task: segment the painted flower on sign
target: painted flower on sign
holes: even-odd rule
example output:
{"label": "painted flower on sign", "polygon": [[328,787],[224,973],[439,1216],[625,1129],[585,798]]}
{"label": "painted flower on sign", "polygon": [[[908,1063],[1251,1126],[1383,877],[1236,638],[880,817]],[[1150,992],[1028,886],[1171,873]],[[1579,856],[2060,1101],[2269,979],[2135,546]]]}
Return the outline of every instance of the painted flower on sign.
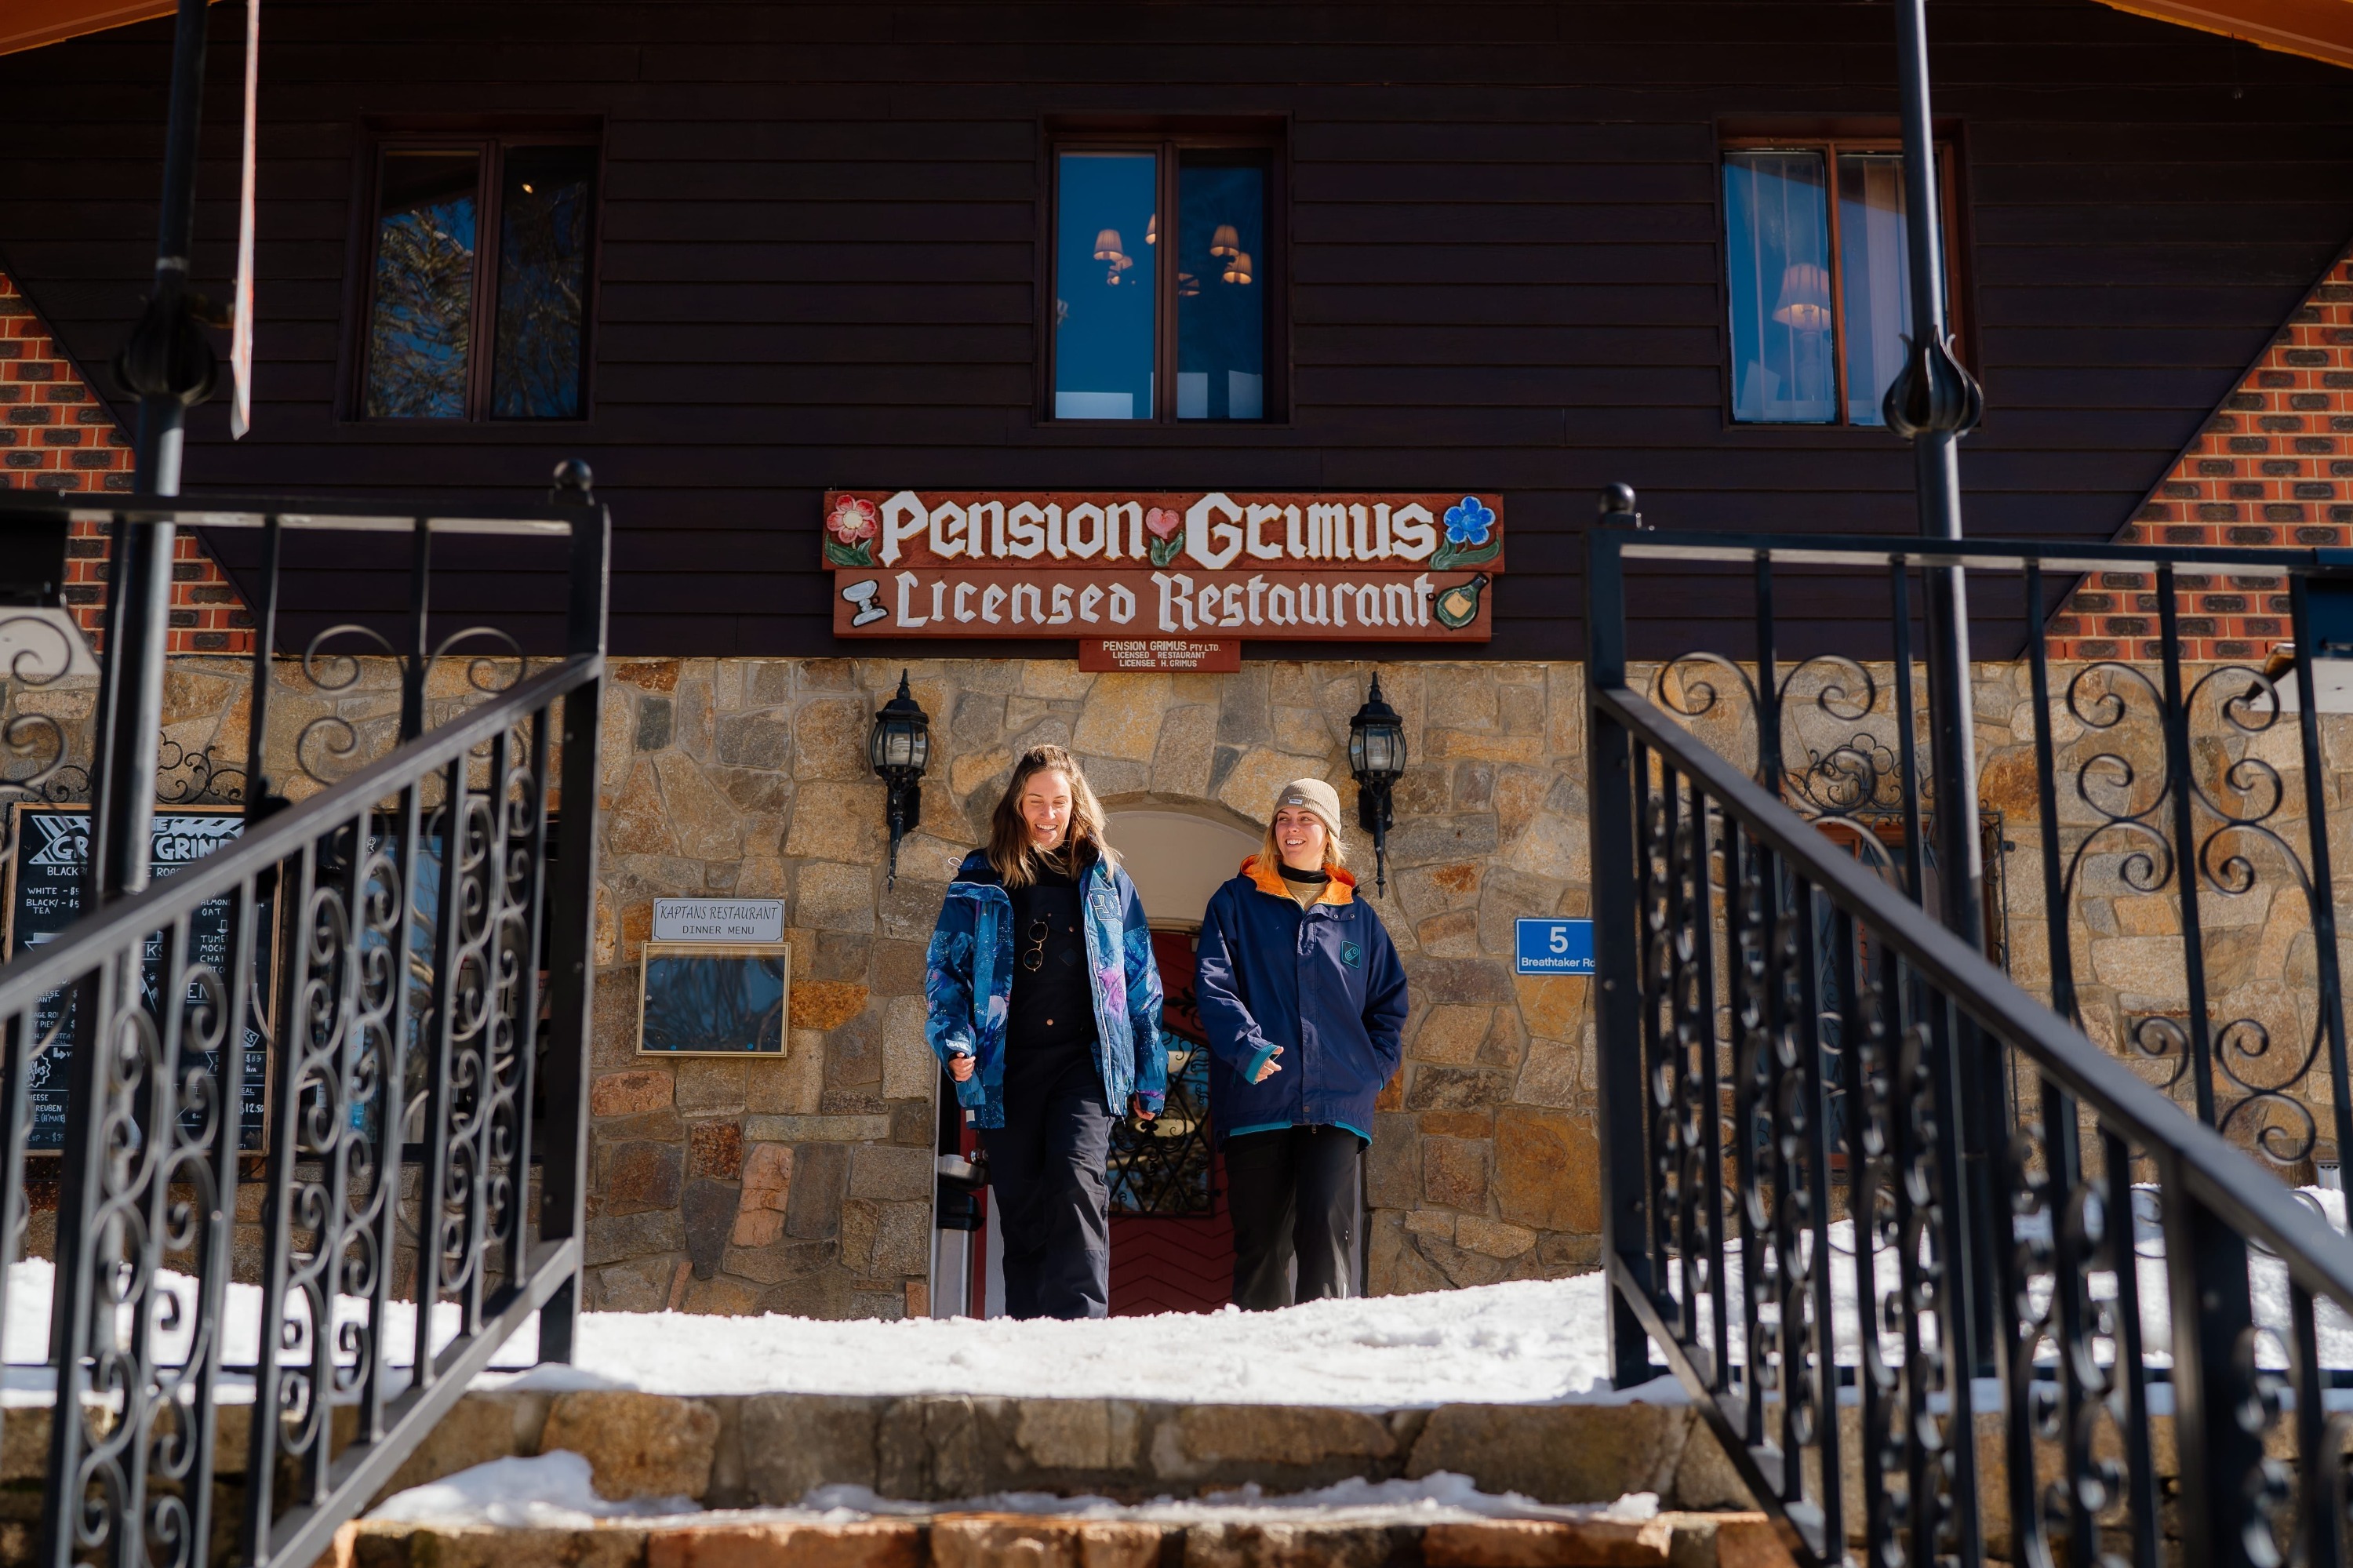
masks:
{"label": "painted flower on sign", "polygon": [[1183,514],[1172,508],[1153,507],[1146,512],[1145,520],[1146,531],[1152,535],[1148,547],[1149,560],[1156,567],[1165,567],[1172,562],[1182,546],[1185,524]]}
{"label": "painted flower on sign", "polygon": [[877,510],[871,501],[847,496],[839,502],[825,522],[826,530],[830,536],[824,541],[824,554],[829,565],[863,567],[873,566],[870,542],[880,533]]}
{"label": "painted flower on sign", "polygon": [[870,501],[855,498],[844,498],[828,517],[827,526],[843,544],[852,546],[876,535],[879,524],[875,507]]}
{"label": "painted flower on sign", "polygon": [[1474,496],[1466,496],[1457,504],[1448,508],[1443,517],[1449,543],[1461,546],[1477,547],[1486,542],[1495,516],[1493,509],[1486,506]]}
{"label": "painted flower on sign", "polygon": [[1447,508],[1442,517],[1446,538],[1429,559],[1432,569],[1478,564],[1493,559],[1501,550],[1501,535],[1495,531],[1496,513],[1474,495],[1464,495],[1459,503]]}

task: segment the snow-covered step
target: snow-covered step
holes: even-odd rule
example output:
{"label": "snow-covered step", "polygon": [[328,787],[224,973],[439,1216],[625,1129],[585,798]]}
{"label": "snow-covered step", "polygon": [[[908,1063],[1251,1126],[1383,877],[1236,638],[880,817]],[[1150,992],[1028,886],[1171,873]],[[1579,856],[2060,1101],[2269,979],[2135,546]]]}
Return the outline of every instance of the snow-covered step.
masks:
{"label": "snow-covered step", "polygon": [[1483,1494],[1464,1478],[1441,1473],[1419,1481],[1353,1482],[1301,1494],[1271,1497],[1257,1489],[1124,1505],[1107,1499],[1013,1493],[939,1505],[908,1504],[858,1488],[824,1488],[797,1509],[705,1512],[679,1499],[611,1503],[595,1492],[585,1460],[562,1451],[534,1458],[501,1460],[394,1498],[372,1519],[345,1527],[325,1568],[974,1568],[1017,1563],[1029,1568],[1271,1568],[1309,1564],[1431,1564],[1440,1568],[1787,1568],[1789,1558],[1763,1514],[1663,1512],[1648,1494],[1599,1507],[1552,1508],[1521,1496]]}

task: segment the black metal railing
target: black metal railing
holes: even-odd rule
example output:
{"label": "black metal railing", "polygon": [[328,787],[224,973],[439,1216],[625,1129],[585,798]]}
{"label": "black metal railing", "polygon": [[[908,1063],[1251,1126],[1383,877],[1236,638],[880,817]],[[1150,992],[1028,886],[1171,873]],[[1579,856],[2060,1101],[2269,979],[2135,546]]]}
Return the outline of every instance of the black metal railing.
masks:
{"label": "black metal railing", "polygon": [[[2022,632],[2009,714],[1978,712],[1974,762],[2000,778],[1977,802],[1982,864],[1959,870],[1986,882],[1984,950],[2010,953],[2012,969],[2071,1021],[2125,1056],[2211,1125],[2307,1182],[2353,1140],[2329,839],[2330,779],[2318,708],[2332,702],[2327,627],[2336,604],[2353,606],[2353,557],[2335,551],[2038,546],[2012,539],[1966,543],[1675,535],[1611,531],[1597,543],[1628,577],[1639,632],[1646,566],[1687,587],[1690,573],[1720,563],[1750,610],[1721,630],[1718,648],[1662,648],[1647,681],[1651,697],[1932,912],[1938,876],[1931,739],[1917,695],[1919,578],[1948,566],[1965,570],[1969,605]],[[2042,630],[2050,600],[2079,574],[2138,577],[2156,650],[2148,659],[2091,658],[2053,668]],[[2226,584],[2278,626],[2256,662],[2189,662],[2180,655],[2184,598]],[[2085,946],[2120,936],[2137,942],[2131,965]]]}
{"label": "black metal railing", "polygon": [[[0,969],[1,1264],[23,1269],[38,1193],[56,1195],[48,1409],[0,1412],[0,1421],[47,1420],[49,1455],[37,1559],[43,1564],[310,1566],[534,1312],[541,1360],[570,1358],[583,1252],[589,942],[608,521],[582,488],[528,513],[458,517],[270,502],[110,497],[98,516],[263,532],[268,557],[250,698],[246,821],[227,846],[81,918]],[[376,754],[348,745],[349,772],[282,789],[268,766],[281,535],[405,534],[415,562],[406,655],[395,655],[400,711]],[[448,651],[473,635],[434,636],[427,591],[435,543],[466,535],[550,543],[570,589],[565,647],[530,670],[518,645],[497,674]],[[61,1075],[69,1082],[61,1150],[32,1148],[36,1091]],[[427,728],[427,678],[452,662],[465,698]],[[238,1188],[259,1181],[259,1226],[240,1245]],[[216,1519],[216,1482],[241,1474],[240,1518]],[[63,503],[0,499],[0,538],[13,523]],[[257,1129],[240,1109],[255,1097],[267,1107]]]}
{"label": "black metal railing", "polygon": [[[1590,751],[1605,1231],[1614,1376],[1646,1379],[1656,1343],[1802,1562],[2088,1563],[2335,1564],[2343,1562],[2353,1423],[2327,1404],[2353,1361],[2353,1243],[2248,1152],[2286,1164],[2300,1151],[2275,1138],[2231,1139],[2232,1105],[2269,1104],[2301,1071],[2188,1108],[2079,1028],[2067,932],[2091,864],[2137,898],[2170,895],[2192,966],[2201,941],[2199,897],[2246,898],[2258,853],[2295,861],[2285,885],[2332,963],[2309,967],[2315,1044],[2341,1103],[2344,1065],[2306,588],[2333,563],[2311,552],[2042,550],[2014,542],[1727,538],[1597,529],[1589,550]],[[2015,577],[2029,630],[2023,745],[2033,758],[2052,1007],[1986,959],[1981,932],[1953,932],[1923,909],[1936,810],[1914,723],[1910,577],[1962,567],[1979,614],[1987,578]],[[2246,668],[2186,683],[2172,651],[2153,679],[2128,665],[2073,675],[2072,690],[2143,692],[2149,734],[2127,747],[2117,702],[2054,705],[2040,639],[2046,572],[2150,571],[2164,597],[2195,571],[2283,575],[2295,602],[2295,756],[2282,759],[2198,728],[2202,690],[2230,735],[2258,736],[2283,715],[2284,683]],[[1639,685],[1630,669],[1627,607],[1642,561],[1670,563],[1684,604],[1693,573],[1725,562],[1756,585],[1746,646],[1660,661]],[[1883,637],[1871,660],[1805,645],[1791,658],[1774,618],[1777,586],[1807,576],[1807,604],[1838,603],[1837,624],[1807,636]],[[2129,812],[2096,807],[2108,780],[2137,790]],[[1881,617],[1855,609],[1857,574],[1884,595]],[[2288,822],[2295,768],[2306,775],[2302,821]],[[2014,1103],[1979,1120],[2008,1078]]]}

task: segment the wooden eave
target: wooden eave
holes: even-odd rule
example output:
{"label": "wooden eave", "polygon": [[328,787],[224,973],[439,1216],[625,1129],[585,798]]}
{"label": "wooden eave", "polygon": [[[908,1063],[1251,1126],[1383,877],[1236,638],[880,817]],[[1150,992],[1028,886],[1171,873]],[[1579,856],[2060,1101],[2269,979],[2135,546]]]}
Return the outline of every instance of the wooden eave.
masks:
{"label": "wooden eave", "polygon": [[79,36],[173,15],[176,8],[175,0],[0,0],[0,55],[56,43]]}
{"label": "wooden eave", "polygon": [[2353,0],[2100,0],[2116,9],[2242,40],[2264,48],[2317,59],[2341,67],[2353,67]]}

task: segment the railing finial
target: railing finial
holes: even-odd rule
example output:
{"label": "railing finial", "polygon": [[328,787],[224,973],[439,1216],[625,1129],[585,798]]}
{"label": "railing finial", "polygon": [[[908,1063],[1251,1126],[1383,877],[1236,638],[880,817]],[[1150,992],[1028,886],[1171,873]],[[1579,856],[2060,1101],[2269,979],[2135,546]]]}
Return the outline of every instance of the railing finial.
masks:
{"label": "railing finial", "polygon": [[1622,481],[1605,486],[1601,493],[1599,508],[1600,525],[1622,524],[1642,531],[1647,528],[1641,516],[1634,489]]}
{"label": "railing finial", "polygon": [[565,460],[557,464],[553,473],[552,499],[576,504],[586,504],[593,499],[593,472],[588,463],[577,458]]}

